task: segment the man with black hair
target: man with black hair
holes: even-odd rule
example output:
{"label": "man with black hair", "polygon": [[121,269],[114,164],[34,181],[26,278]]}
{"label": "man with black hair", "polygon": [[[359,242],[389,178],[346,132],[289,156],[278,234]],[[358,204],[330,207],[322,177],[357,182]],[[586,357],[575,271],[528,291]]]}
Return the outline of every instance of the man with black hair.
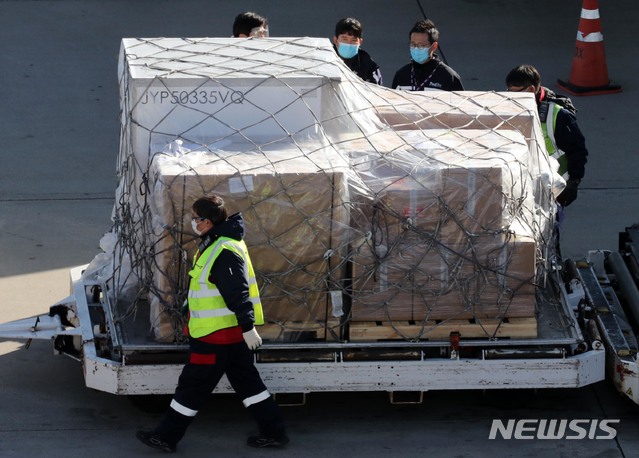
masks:
{"label": "man with black hair", "polygon": [[439,32],[431,20],[422,19],[413,26],[409,33],[409,48],[412,61],[398,70],[395,75],[392,84],[392,88],[411,91],[437,90],[452,91],[464,91],[460,76],[450,67],[439,60],[435,53],[438,48]]}
{"label": "man with black hair", "polygon": [[542,86],[540,75],[536,68],[531,65],[519,65],[511,70],[506,77],[506,83],[508,91],[515,92],[532,92],[535,96],[548,154],[559,162],[559,172],[566,180],[566,187],[558,197],[557,201],[562,207],[566,207],[576,200],[578,195],[578,187],[584,176],[588,153],[585,143],[585,139],[577,123],[576,110],[569,98],[555,94],[552,90]]}
{"label": "man with black hair", "polygon": [[336,24],[333,42],[335,49],[346,65],[364,81],[382,85],[382,75],[379,67],[367,52],[360,48],[363,41],[363,29],[361,24],[357,19],[351,18],[342,18]]}
{"label": "man with black hair", "polygon": [[265,386],[254,364],[254,351],[263,343],[254,325],[265,324],[255,273],[244,240],[244,225],[241,213],[228,216],[223,199],[217,195],[198,199],[192,206],[191,222],[193,231],[201,237],[191,270],[188,296],[187,323],[184,333],[189,337],[189,359],[181,374],[171,404],[157,427],[151,431],[138,431],[136,437],[147,446],[166,452],[173,452],[194,418],[225,374],[229,382],[259,426],[259,435],[248,437],[247,444],[253,447],[280,447],[289,442],[279,408]]}
{"label": "man with black hair", "polygon": [[239,37],[243,38],[252,37],[269,37],[269,32],[267,19],[254,12],[246,12],[238,15],[236,17],[233,24],[233,37]]}

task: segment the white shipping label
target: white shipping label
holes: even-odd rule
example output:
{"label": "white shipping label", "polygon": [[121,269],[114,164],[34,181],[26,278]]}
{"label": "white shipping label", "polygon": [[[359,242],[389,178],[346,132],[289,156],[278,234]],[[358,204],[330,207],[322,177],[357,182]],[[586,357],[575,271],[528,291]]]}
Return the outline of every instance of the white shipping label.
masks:
{"label": "white shipping label", "polygon": [[343,316],[343,303],[342,292],[339,290],[330,291],[331,296],[332,308],[332,315],[335,317],[339,317]]}

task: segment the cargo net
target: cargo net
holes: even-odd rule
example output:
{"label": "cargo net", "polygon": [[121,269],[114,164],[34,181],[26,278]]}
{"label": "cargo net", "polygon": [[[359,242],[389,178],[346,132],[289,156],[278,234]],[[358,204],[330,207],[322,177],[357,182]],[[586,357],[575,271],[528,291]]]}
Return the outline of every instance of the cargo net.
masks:
{"label": "cargo net", "polygon": [[452,331],[467,337],[536,337],[536,301],[553,255],[554,195],[563,185],[546,153],[533,99],[524,95],[492,92],[401,92],[363,82],[342,63],[327,40],[311,38],[219,39],[173,39],[123,40],[120,62],[121,113],[122,125],[113,231],[103,238],[105,254],[92,268],[106,285],[116,324],[141,319],[149,339],[168,342],[180,341],[185,318],[182,310],[189,284],[189,273],[198,238],[190,228],[191,205],[199,196],[221,195],[230,213],[241,212],[246,228],[245,238],[257,275],[266,323],[259,331],[267,342],[447,339]]}

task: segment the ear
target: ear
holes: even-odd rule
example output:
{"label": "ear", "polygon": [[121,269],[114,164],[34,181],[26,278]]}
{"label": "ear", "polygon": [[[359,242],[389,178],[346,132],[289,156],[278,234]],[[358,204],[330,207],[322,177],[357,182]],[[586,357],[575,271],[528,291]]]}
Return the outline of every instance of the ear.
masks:
{"label": "ear", "polygon": [[338,44],[338,41],[337,36],[334,36],[333,39],[333,43],[337,48]]}
{"label": "ear", "polygon": [[434,53],[438,48],[438,42],[436,42],[431,45],[431,53]]}

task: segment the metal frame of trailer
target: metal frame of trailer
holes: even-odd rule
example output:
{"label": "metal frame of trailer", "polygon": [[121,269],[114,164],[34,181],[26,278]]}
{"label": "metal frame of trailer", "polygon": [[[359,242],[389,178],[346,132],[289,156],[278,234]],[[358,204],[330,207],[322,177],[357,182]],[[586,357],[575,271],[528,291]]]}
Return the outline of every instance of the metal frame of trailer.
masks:
{"label": "metal frame of trailer", "polygon": [[[601,343],[584,337],[570,305],[570,295],[563,289],[563,295],[569,299],[561,302],[571,320],[557,327],[565,330],[565,335],[533,339],[512,339],[440,341],[334,342],[300,343],[266,343],[256,354],[256,364],[269,390],[274,393],[302,393],[337,391],[385,391],[391,393],[439,390],[577,388],[595,383],[605,378],[605,350]],[[82,362],[86,387],[119,395],[156,395],[173,393],[186,358],[187,345],[157,343],[137,344],[118,342],[118,336],[112,335],[113,323],[102,330],[96,319],[108,309],[92,292],[96,284],[82,280],[82,266],[71,270],[72,295],[54,305],[67,305],[76,310],[80,325],[76,327],[63,326],[58,316],[44,315],[0,325],[0,337],[19,339],[74,339],[81,349],[75,357]],[[117,359],[100,356],[100,348],[112,344],[115,336]],[[214,392],[219,393],[233,392],[225,377]],[[464,356],[472,348],[473,357]]]}

